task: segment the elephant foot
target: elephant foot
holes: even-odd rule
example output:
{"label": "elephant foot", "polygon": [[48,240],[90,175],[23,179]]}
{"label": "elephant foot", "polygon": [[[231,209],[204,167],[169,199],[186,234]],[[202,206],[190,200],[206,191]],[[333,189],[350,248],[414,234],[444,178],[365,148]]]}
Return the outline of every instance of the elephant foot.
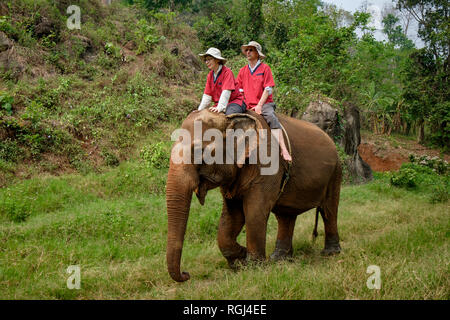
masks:
{"label": "elephant foot", "polygon": [[223,255],[224,255],[228,262],[229,267],[234,270],[236,270],[240,268],[238,267],[245,265],[247,262],[247,249],[244,247],[240,246],[239,252],[236,254],[237,253],[232,254],[222,251]]}
{"label": "elephant foot", "polygon": [[292,248],[287,250],[283,249],[276,248],[274,252],[270,255],[270,259],[273,261],[278,261],[286,259],[292,258],[293,252]]}
{"label": "elephant foot", "polygon": [[329,256],[339,254],[341,250],[341,248],[338,240],[334,240],[330,241],[326,241],[325,246],[325,248],[321,251],[321,255],[325,256]]}
{"label": "elephant foot", "polygon": [[292,244],[289,248],[285,248],[288,247],[285,245],[284,247],[282,244],[279,240],[277,240],[276,247],[274,251],[270,256],[270,259],[274,261],[280,261],[278,260],[288,259],[292,257],[293,253]]}
{"label": "elephant foot", "polygon": [[235,259],[232,261],[228,260],[228,264],[231,270],[232,269],[234,271],[238,271],[240,268],[245,266],[248,264],[248,260],[245,258],[241,258],[243,259]]}

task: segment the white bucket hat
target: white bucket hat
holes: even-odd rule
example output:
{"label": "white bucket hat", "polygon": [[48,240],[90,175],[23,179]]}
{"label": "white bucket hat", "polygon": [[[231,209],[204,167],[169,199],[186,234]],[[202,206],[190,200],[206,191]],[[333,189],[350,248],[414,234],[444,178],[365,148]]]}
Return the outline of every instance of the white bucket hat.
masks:
{"label": "white bucket hat", "polygon": [[211,47],[203,54],[199,54],[200,57],[204,60],[205,60],[206,56],[211,56],[216,59],[220,60],[224,63],[228,60],[226,59],[221,56],[221,52],[219,49]]}
{"label": "white bucket hat", "polygon": [[248,47],[254,47],[257,51],[261,59],[264,59],[266,57],[262,52],[262,48],[260,44],[258,42],[254,41],[250,41],[247,45],[242,45],[241,48],[243,54],[245,54],[245,52],[244,50]]}

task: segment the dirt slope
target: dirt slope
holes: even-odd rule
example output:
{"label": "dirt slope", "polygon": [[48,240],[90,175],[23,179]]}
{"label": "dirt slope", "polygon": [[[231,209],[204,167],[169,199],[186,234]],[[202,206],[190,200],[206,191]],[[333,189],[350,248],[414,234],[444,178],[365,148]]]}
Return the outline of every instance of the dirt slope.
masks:
{"label": "dirt slope", "polygon": [[409,155],[414,154],[420,156],[426,155],[433,157],[443,157],[446,161],[450,162],[450,155],[446,154],[441,155],[439,150],[435,149],[431,149],[417,143],[413,140],[400,136],[392,136],[376,135],[366,132],[361,132],[361,143],[358,149],[359,153],[365,162],[369,164],[373,171],[383,172],[386,171],[395,171],[399,169],[403,163],[409,162]]}

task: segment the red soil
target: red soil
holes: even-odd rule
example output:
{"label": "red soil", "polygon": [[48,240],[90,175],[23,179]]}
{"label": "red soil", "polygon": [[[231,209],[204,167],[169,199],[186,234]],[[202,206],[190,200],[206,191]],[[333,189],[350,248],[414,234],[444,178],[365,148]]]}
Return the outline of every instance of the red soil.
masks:
{"label": "red soil", "polygon": [[[409,155],[414,154],[417,156],[427,155],[428,156],[440,156],[439,150],[428,148],[419,144],[412,140],[398,137],[392,138],[392,137],[362,133],[361,143],[358,149],[361,158],[371,167],[373,171],[395,171],[399,169],[403,163],[409,162]],[[450,163],[450,155],[443,155],[443,158]]]}

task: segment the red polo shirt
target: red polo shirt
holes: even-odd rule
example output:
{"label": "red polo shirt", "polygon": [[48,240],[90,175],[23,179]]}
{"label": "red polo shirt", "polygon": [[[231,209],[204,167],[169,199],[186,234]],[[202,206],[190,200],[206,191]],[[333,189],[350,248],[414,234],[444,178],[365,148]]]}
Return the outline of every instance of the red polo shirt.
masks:
{"label": "red polo shirt", "polygon": [[220,98],[221,94],[223,90],[231,90],[231,95],[228,103],[236,103],[242,106],[243,99],[242,94],[237,88],[236,81],[232,72],[228,67],[222,65],[222,69],[220,70],[218,76],[214,82],[214,73],[211,69],[207,77],[207,81],[204,93],[211,96],[215,103],[214,107],[216,107]]}
{"label": "red polo shirt", "polygon": [[[250,70],[249,64],[240,69],[237,80],[238,87],[243,89],[244,100],[247,106],[247,109],[251,109],[255,108],[259,101],[266,87],[274,87],[275,85],[274,81],[270,67],[266,64],[261,62],[252,73]],[[266,103],[273,102],[273,98],[271,93],[268,97]]]}

